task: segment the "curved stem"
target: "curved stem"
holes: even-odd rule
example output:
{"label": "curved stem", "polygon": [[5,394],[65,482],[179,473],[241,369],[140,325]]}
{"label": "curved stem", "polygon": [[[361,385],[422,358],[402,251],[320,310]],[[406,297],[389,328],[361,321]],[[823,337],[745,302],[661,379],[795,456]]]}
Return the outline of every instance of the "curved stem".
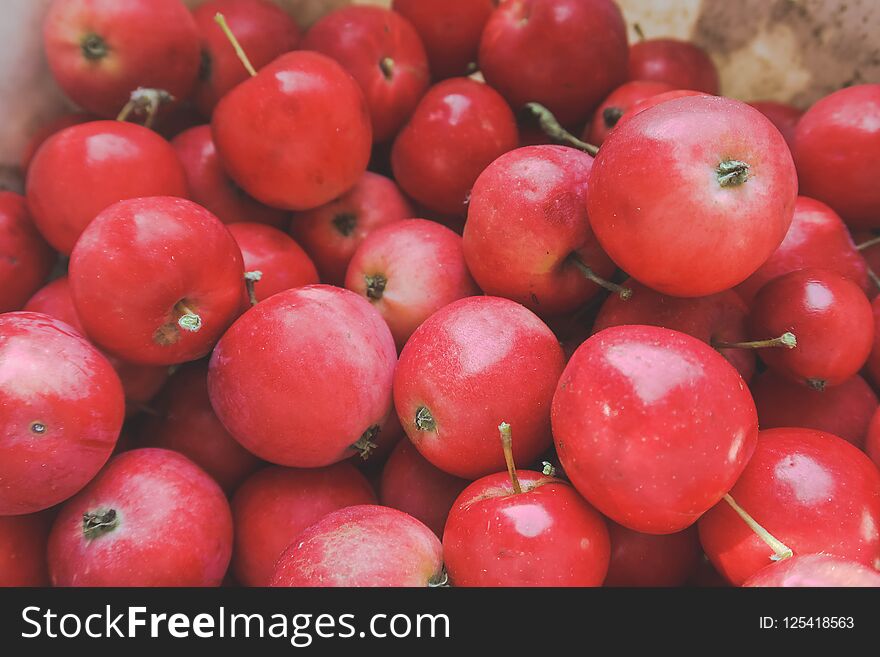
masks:
{"label": "curved stem", "polygon": [[584,142],[573,135],[564,128],[558,121],[549,109],[539,103],[533,102],[525,104],[524,109],[537,119],[540,127],[546,135],[559,142],[563,143],[594,156],[598,153],[599,148],[591,144]]}
{"label": "curved stem", "polygon": [[797,347],[797,340],[795,335],[790,332],[786,332],[776,338],[764,340],[739,342],[737,343],[730,343],[722,341],[713,341],[712,346],[717,349],[754,349],[780,347],[791,349]]}
{"label": "curved stem", "polygon": [[117,116],[116,120],[122,122],[126,121],[133,112],[146,115],[144,127],[151,128],[162,104],[171,102],[176,99],[168,92],[162,89],[139,87],[131,93],[129,100]]}
{"label": "curved stem", "polygon": [[238,58],[252,78],[258,74],[257,73],[236,37],[229,27],[224,15],[218,11],[213,19],[218,24],[233,47]]}
{"label": "curved stem", "polygon": [[503,451],[508,472],[512,485],[514,493],[518,494],[522,493],[522,489],[520,485],[516,471],[512,450],[512,437],[510,425],[506,422],[502,422],[498,427],[500,433]]}
{"label": "curved stem", "polygon": [[177,322],[182,329],[192,332],[196,332],[200,330],[202,326],[202,322],[201,317],[187,306],[185,302],[182,300],[175,305],[174,309],[179,315]]}
{"label": "curved stem", "polygon": [[575,251],[570,257],[571,260],[587,279],[605,289],[618,294],[621,300],[628,300],[632,295],[632,289],[621,286],[605,279],[597,275],[581,258]]}
{"label": "curved stem", "polygon": [[251,306],[255,306],[258,302],[255,291],[255,283],[261,280],[262,276],[262,272],[258,270],[255,270],[250,272],[245,272],[244,277],[247,292]]}
{"label": "curved stem", "polygon": [[787,546],[772,535],[755,520],[752,516],[736,503],[733,497],[729,494],[725,494],[723,498],[758,537],[773,550],[774,554],[770,558],[774,561],[784,560],[793,556],[793,551]]}
{"label": "curved stem", "polygon": [[880,244],[880,236],[878,236],[861,243],[855,246],[855,248],[860,251],[871,247],[875,245]]}
{"label": "curved stem", "polygon": [[867,272],[869,277],[878,289],[880,289],[880,277],[874,272],[872,268],[867,267]]}

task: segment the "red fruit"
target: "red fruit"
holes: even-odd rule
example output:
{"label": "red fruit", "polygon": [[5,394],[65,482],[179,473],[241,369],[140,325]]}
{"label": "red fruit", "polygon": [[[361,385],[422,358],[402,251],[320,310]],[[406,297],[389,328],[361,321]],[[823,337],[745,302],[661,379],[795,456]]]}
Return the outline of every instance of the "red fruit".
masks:
{"label": "red fruit", "polygon": [[43,24],[44,47],[52,73],[61,88],[77,105],[106,118],[114,118],[129,100],[129,95],[139,87],[162,89],[178,99],[183,99],[189,94],[199,70],[199,36],[193,17],[181,0],[53,0]]}
{"label": "red fruit", "polygon": [[799,120],[803,114],[803,111],[791,105],[770,101],[757,101],[748,103],[767,117],[777,128],[783,136],[791,149],[794,149],[796,127]]}
{"label": "red fruit", "polygon": [[436,80],[465,75],[476,65],[478,48],[483,29],[496,4],[493,0],[393,0],[392,8],[410,21],[419,35],[426,51],[432,76]]}
{"label": "red fruit", "polygon": [[717,70],[712,60],[703,49],[690,42],[667,38],[640,41],[631,46],[629,52],[629,79],[657,81],[666,83],[677,89],[690,89],[714,95],[719,94],[719,82]]}
{"label": "red fruit", "polygon": [[872,343],[871,352],[865,364],[865,369],[869,380],[873,382],[876,387],[880,382],[880,296],[874,298],[871,305],[874,329],[874,338]]}
{"label": "red fruit", "polygon": [[583,134],[583,140],[596,146],[601,145],[609,132],[614,128],[625,113],[638,102],[656,95],[676,89],[673,85],[656,81],[635,79],[619,86],[599,105],[594,114],[592,121],[585,126]]}
{"label": "red fruit", "polygon": [[140,432],[142,446],[162,448],[175,451],[186,456],[213,478],[226,492],[231,492],[260,466],[260,460],[241,446],[225,429],[211,407],[207,387],[207,363],[199,362],[186,365],[176,372],[152,405],[153,414],[145,416]]}
{"label": "red fruit", "polygon": [[527,309],[509,300],[492,297],[470,297],[450,304],[433,315],[416,330],[402,351],[394,381],[394,403],[403,428],[420,453],[437,468],[456,476],[473,479],[504,469],[505,461],[498,444],[497,426],[504,420],[516,427],[517,440],[514,446],[514,456],[518,462],[530,463],[550,445],[550,403],[556,383],[565,364],[562,349],[550,329]]}
{"label": "red fruit", "polygon": [[288,219],[288,213],[282,210],[264,205],[249,196],[235,184],[223,168],[213,141],[210,126],[202,125],[181,132],[171,142],[184,168],[190,191],[189,197],[213,213],[224,223],[254,222],[267,224],[277,227],[282,227]]}
{"label": "red fruit", "polygon": [[303,249],[287,234],[273,227],[257,223],[235,223],[228,226],[229,231],[233,236],[241,249],[245,271],[250,272],[260,271],[261,276],[254,284],[256,299],[261,301],[278,292],[319,282],[318,273],[312,261]]}
{"label": "red fruit", "polygon": [[515,118],[502,97],[488,85],[466,78],[454,78],[433,86],[419,102],[409,122],[399,133],[392,148],[391,163],[395,179],[406,193],[435,212],[453,215],[464,215],[470,189],[483,169],[499,156],[517,147],[518,137]]}
{"label": "red fruit", "polygon": [[0,191],[0,313],[19,310],[27,300],[40,286],[49,274],[56,257],[33,224],[28,213],[24,197],[12,192]]}
{"label": "red fruit", "polygon": [[751,383],[751,391],[758,411],[759,423],[762,429],[785,427],[803,427],[831,433],[840,437],[860,448],[864,445],[871,419],[878,407],[878,397],[861,376],[856,375],[838,385],[819,391],[791,381],[769,370],[758,375]]}
{"label": "red fruit", "polygon": [[615,128],[625,124],[635,116],[651,108],[669,101],[687,97],[704,97],[709,95],[701,92],[684,89],[673,89],[675,90],[665,92],[650,96],[636,102],[620,117]]}
{"label": "red fruit", "polygon": [[278,6],[267,0],[209,0],[192,11],[201,41],[201,65],[193,96],[194,102],[205,116],[210,116],[216,103],[234,87],[247,79],[248,74],[223,31],[213,18],[221,12],[254,68],[259,69],[279,56],[296,48],[300,40],[300,31],[295,21]]}
{"label": "red fruit", "polygon": [[215,109],[211,125],[214,142],[224,167],[233,180],[249,194],[266,205],[292,210],[304,210],[317,207],[348,191],[362,175],[368,163],[372,141],[369,114],[363,94],[354,79],[336,62],[319,53],[300,51],[282,55],[261,70],[258,74],[235,87],[220,100]]}
{"label": "red fruit", "polygon": [[82,112],[64,114],[38,128],[32,135],[24,150],[20,160],[20,167],[23,172],[27,173],[30,163],[42,144],[50,137],[61,130],[72,126],[93,121],[97,118],[89,113]]}
{"label": "red fruit", "polygon": [[146,364],[173,364],[196,359],[207,354],[240,310],[244,271],[240,251],[229,231],[210,212],[189,201],[166,196],[123,201],[105,209],[85,230],[71,256],[69,271],[71,290],[77,313],[88,335],[98,346],[125,360]]}
{"label": "red fruit", "polygon": [[402,440],[397,445],[382,470],[380,489],[380,498],[382,505],[403,511],[424,523],[441,539],[447,518],[455,500],[468,485],[468,481],[448,474],[436,468],[421,456],[409,440]]}
{"label": "red fruit", "polygon": [[346,278],[346,287],[369,300],[388,324],[398,349],[402,349],[412,333],[433,313],[456,300],[480,293],[465,264],[461,238],[451,230],[437,223],[421,219],[411,219],[397,222],[372,232],[359,246],[350,263]]}
{"label": "red fruit", "polygon": [[696,525],[672,534],[656,535],[635,532],[609,520],[608,524],[611,546],[611,555],[605,586],[616,587],[682,587],[697,571],[702,555]]}
{"label": "red fruit", "polygon": [[610,546],[605,520],[565,482],[532,471],[520,470],[516,472],[521,490],[513,486],[506,472],[483,477],[466,488],[454,503],[443,536],[444,561],[453,585],[466,587],[485,586],[601,586],[608,569]]}
{"label": "red fruit", "polygon": [[488,83],[498,90],[515,109],[534,101],[547,107],[563,125],[575,125],[586,120],[598,104],[616,87],[626,81],[628,48],[625,24],[620,10],[612,0],[526,0],[517,2],[503,2],[491,15],[482,34],[479,53],[479,66]]}
{"label": "red fruit", "polygon": [[851,228],[880,228],[880,187],[876,183],[874,167],[880,147],[880,84],[864,84],[841,89],[818,101],[801,117],[796,129],[794,153],[802,194],[825,202],[841,215]]}
{"label": "red fruit", "polygon": [[330,514],[304,531],[287,549],[277,563],[270,585],[276,587],[425,587],[442,581],[441,543],[432,532],[420,522],[405,513],[384,507],[369,505],[347,507]]}
{"label": "red fruit", "polygon": [[715,345],[740,343],[747,340],[746,321],[749,309],[734,291],[728,290],[704,297],[688,298],[670,297],[654,291],[631,279],[622,284],[633,291],[632,298],[624,301],[618,295],[611,295],[605,300],[593,325],[593,334],[613,326],[630,325],[645,325],[662,327],[691,335],[713,346],[736,368],[745,381],[750,381],[755,369],[755,355],[752,349],[720,348]]}
{"label": "red fruit", "polygon": [[350,461],[371,476],[371,481],[374,487],[378,488],[377,478],[381,473],[378,469],[384,464],[394,448],[406,436],[396,414],[393,409],[380,426],[378,433],[371,438],[375,446],[367,453],[362,452],[350,458]]}
{"label": "red fruit", "polygon": [[[836,436],[808,429],[790,428],[763,431],[751,460],[730,493],[733,500],[765,530],[793,551],[795,555],[823,552],[876,568],[880,559],[880,472],[862,452]],[[712,563],[732,583],[739,585],[773,561],[774,551],[744,521],[725,500],[701,517],[699,528],[701,542]]]}
{"label": "red fruit", "polygon": [[871,351],[874,335],[874,325],[871,306],[862,290],[850,280],[830,270],[814,268],[797,270],[773,279],[759,291],[754,300],[749,321],[749,331],[753,340],[761,340],[778,336],[785,332],[794,333],[798,345],[792,349],[776,348],[759,350],[762,360],[777,373],[820,390],[827,386],[838,385],[856,374],[865,363]]}
{"label": "red fruit", "polygon": [[339,463],[324,468],[298,469],[268,467],[251,476],[237,491],[232,502],[235,536],[233,566],[237,581],[244,586],[266,586],[270,583],[276,562],[289,545],[305,530],[332,512],[354,505],[375,504],[375,494],[364,476],[349,463]]}
{"label": "red fruit", "polygon": [[674,296],[706,296],[729,288],[748,278],[780,245],[789,227],[797,194],[797,178],[789,150],[779,133],[763,115],[743,103],[726,98],[696,96],[667,101],[620,124],[603,144],[591,172],[588,210],[594,233],[609,256],[635,279],[660,292]]}
{"label": "red fruit", "polygon": [[348,265],[357,247],[372,231],[399,220],[415,216],[412,207],[394,182],[389,178],[367,171],[350,191],[327,204],[304,213],[295,213],[290,226],[290,233],[312,258],[324,282],[339,286],[343,285]]}
{"label": "red fruit", "polygon": [[46,558],[46,544],[52,517],[47,513],[15,516],[0,516],[0,587],[44,587],[49,585],[49,579]]}
{"label": "red fruit", "polygon": [[747,303],[752,303],[757,292],[770,281],[781,275],[800,269],[818,267],[834,271],[848,278],[867,291],[871,285],[864,260],[856,248],[846,226],[837,214],[825,204],[810,198],[799,196],[796,202],[792,222],[782,243],[752,275],[736,287],[736,290]]}
{"label": "red fruit", "polygon": [[382,7],[350,6],[332,11],[310,28],[303,43],[305,49],[321,52],[339,62],[356,80],[364,93],[371,116],[373,138],[374,142],[384,142],[394,137],[409,117],[428,87],[430,77],[426,53],[418,34],[410,22],[398,13]]}
{"label": "red fruit", "polygon": [[47,139],[32,161],[27,178],[27,194],[28,206],[38,228],[53,247],[65,254],[70,254],[79,236],[99,213],[117,201],[152,196],[187,196],[186,174],[174,150],[162,137],[139,125],[114,121],[95,121],[67,128]]}
{"label": "red fruit", "polygon": [[542,316],[563,314],[579,307],[602,289],[584,274],[582,267],[587,266],[592,277],[609,278],[617,269],[599,246],[591,230],[585,204],[589,177],[593,161],[589,155],[564,146],[529,146],[506,153],[486,168],[473,187],[463,237],[464,254],[469,268],[478,284],[487,294],[501,296],[515,300]]}
{"label": "red fruit", "polygon": [[773,563],[763,568],[743,583],[743,587],[880,587],[880,574],[874,569],[849,560],[825,554],[805,554]]}
{"label": "red fruit", "polygon": [[552,408],[553,433],[558,455],[568,477],[583,496],[614,521],[636,531],[655,534],[674,533],[691,525],[733,486],[748,461],[757,439],[757,416],[753,401],[740,375],[720,354],[701,341],[677,331],[647,326],[618,326],[601,331],[586,341],[571,358],[559,382]]}
{"label": "red fruit", "polygon": [[115,445],[123,422],[124,398],[119,379],[105,358],[68,325],[42,314],[18,312],[0,315],[0,408],[4,408],[0,422],[0,515],[26,514],[48,508],[72,496],[91,480],[108,459]]}
{"label": "red fruit", "polygon": [[63,506],[52,529],[48,550],[49,568],[53,586],[206,587],[220,586],[230,561],[233,533],[231,513],[225,497],[217,484],[203,471],[185,457],[169,450],[148,448],[129,451],[118,456],[78,495]]}
{"label": "red fruit", "polygon": [[880,409],[873,416],[869,425],[865,442],[864,449],[866,453],[879,469],[880,467]]}
{"label": "red fruit", "polygon": [[390,331],[378,312],[365,300],[350,291],[328,286],[310,286],[281,292],[248,310],[226,333],[213,351],[208,380],[209,392],[215,412],[231,434],[248,450],[270,462],[297,467],[318,467],[338,462],[360,451],[369,451],[372,437],[391,409],[391,385],[397,356]]}

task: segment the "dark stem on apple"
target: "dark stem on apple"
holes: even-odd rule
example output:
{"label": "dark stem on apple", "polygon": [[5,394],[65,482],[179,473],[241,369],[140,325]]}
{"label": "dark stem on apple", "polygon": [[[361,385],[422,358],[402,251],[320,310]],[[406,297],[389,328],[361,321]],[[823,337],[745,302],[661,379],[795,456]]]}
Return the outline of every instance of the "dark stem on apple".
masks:
{"label": "dark stem on apple", "polygon": [[174,306],[174,310],[178,315],[177,324],[183,329],[192,332],[196,332],[200,330],[202,326],[202,320],[200,316],[187,306],[185,300],[181,300]]}
{"label": "dark stem on apple", "polygon": [[878,236],[856,245],[856,249],[860,251],[869,248],[878,244],[880,244],[880,236]]}
{"label": "dark stem on apple", "polygon": [[98,35],[93,33],[89,33],[81,40],[80,44],[83,55],[87,60],[95,61],[103,58],[108,54],[109,49],[104,39]]}
{"label": "dark stem on apple", "polygon": [[431,413],[428,408],[424,406],[419,406],[416,412],[415,419],[415,424],[418,429],[422,431],[435,431],[436,427],[436,423]]}
{"label": "dark stem on apple", "polygon": [[730,187],[735,187],[743,184],[748,180],[750,167],[750,164],[737,160],[724,160],[717,166],[716,170],[717,179],[720,186],[725,188]]}
{"label": "dark stem on apple", "polygon": [[379,62],[379,67],[387,81],[391,81],[393,79],[394,65],[394,60],[390,57],[383,57]]}
{"label": "dark stem on apple", "polygon": [[621,286],[605,279],[597,275],[582,259],[575,251],[569,257],[571,261],[582,273],[588,280],[611,292],[618,294],[621,300],[627,301],[632,295],[632,289]]}
{"label": "dark stem on apple", "polygon": [[119,525],[119,520],[117,512],[113,509],[102,509],[83,514],[83,521],[82,525],[84,538],[91,540],[114,530]]}
{"label": "dark stem on apple", "polygon": [[786,545],[777,539],[758,523],[752,516],[736,503],[733,497],[729,494],[725,494],[723,498],[758,537],[773,550],[774,554],[769,558],[773,561],[783,560],[793,556],[793,551]]}
{"label": "dark stem on apple", "polygon": [[387,278],[382,274],[375,274],[373,275],[365,275],[366,295],[370,300],[381,300],[387,284]]}
{"label": "dark stem on apple", "polygon": [[516,472],[512,449],[512,437],[510,425],[506,422],[502,422],[498,427],[500,433],[503,452],[508,472],[512,485],[514,493],[519,494],[523,492]]}
{"label": "dark stem on apple", "polygon": [[640,24],[637,22],[633,24],[633,28],[640,42],[641,41],[645,41],[646,37]]}
{"label": "dark stem on apple", "polygon": [[605,125],[609,130],[617,124],[624,114],[623,110],[619,107],[613,106],[609,106],[604,109],[602,114]]}
{"label": "dark stem on apple", "polygon": [[151,128],[162,104],[171,102],[175,100],[174,96],[162,89],[139,87],[130,94],[130,99],[122,109],[117,117],[118,121],[126,121],[133,112],[137,114],[146,116],[144,127]]}
{"label": "dark stem on apple", "polygon": [[343,236],[347,237],[352,234],[356,225],[356,220],[357,218],[355,214],[347,212],[343,212],[334,216],[332,222],[334,226]]}
{"label": "dark stem on apple", "polygon": [[258,270],[247,272],[245,272],[244,277],[247,293],[251,306],[257,305],[258,301],[255,291],[255,284],[261,280],[262,276],[262,272]]}
{"label": "dark stem on apple", "polygon": [[595,146],[582,141],[566,130],[558,121],[549,109],[539,103],[533,102],[525,104],[524,108],[529,114],[537,119],[541,129],[546,135],[559,142],[563,143],[594,156],[598,153],[599,149]]}
{"label": "dark stem on apple", "polygon": [[827,383],[824,379],[811,378],[806,380],[807,385],[814,390],[821,392],[825,390]]}
{"label": "dark stem on apple", "polygon": [[377,443],[373,440],[378,434],[380,430],[380,425],[373,425],[367,429],[355,443],[351,447],[358,452],[361,459],[366,461],[377,447]]}
{"label": "dark stem on apple", "polygon": [[257,73],[236,37],[229,27],[224,15],[219,12],[215,14],[214,20],[218,24],[233,47],[238,58],[252,78],[258,74]]}
{"label": "dark stem on apple", "polygon": [[717,349],[754,349],[780,347],[791,349],[797,346],[796,336],[790,332],[786,332],[776,338],[764,340],[730,343],[722,341],[712,341],[712,346]]}

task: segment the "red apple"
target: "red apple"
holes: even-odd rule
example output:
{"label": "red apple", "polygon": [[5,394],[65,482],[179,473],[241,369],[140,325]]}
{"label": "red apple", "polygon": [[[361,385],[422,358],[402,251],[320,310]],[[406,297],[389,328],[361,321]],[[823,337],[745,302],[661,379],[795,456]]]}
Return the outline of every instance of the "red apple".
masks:
{"label": "red apple", "polygon": [[29,297],[39,288],[51,271],[55,256],[34,225],[28,213],[25,198],[12,192],[0,191],[0,313],[20,310]]}
{"label": "red apple", "polygon": [[880,574],[877,570],[856,562],[825,554],[807,554],[775,562],[765,567],[743,583],[743,587],[808,587],[812,588],[823,587],[880,587]]}
{"label": "red apple", "polygon": [[611,545],[611,558],[604,586],[621,587],[676,587],[684,585],[697,571],[702,555],[696,525],[672,534],[659,535],[639,533],[610,521],[608,525]]}

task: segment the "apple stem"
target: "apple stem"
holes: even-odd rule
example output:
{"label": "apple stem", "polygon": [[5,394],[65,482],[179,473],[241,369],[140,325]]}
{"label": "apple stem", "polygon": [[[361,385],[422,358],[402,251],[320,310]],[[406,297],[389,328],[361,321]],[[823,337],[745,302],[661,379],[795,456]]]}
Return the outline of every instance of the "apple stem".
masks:
{"label": "apple stem", "polygon": [[218,11],[213,19],[218,24],[233,47],[238,58],[252,78],[258,74],[257,73],[239,42],[229,27],[224,15]]}
{"label": "apple stem", "polygon": [[611,292],[618,294],[621,300],[625,301],[632,297],[632,289],[624,287],[609,281],[597,275],[582,259],[576,252],[573,252],[570,257],[573,263],[582,273],[588,280]]}
{"label": "apple stem", "polygon": [[880,289],[880,277],[874,272],[872,268],[867,267],[867,272],[869,277],[876,286]]}
{"label": "apple stem", "polygon": [[258,270],[247,272],[245,272],[244,277],[247,292],[251,306],[255,306],[258,302],[255,291],[255,283],[261,280],[262,276],[262,272]]}
{"label": "apple stem", "polygon": [[554,465],[548,461],[542,461],[542,474],[546,476],[555,477],[556,475],[556,469]]}
{"label": "apple stem", "polygon": [[855,248],[860,251],[871,247],[875,245],[880,244],[880,236],[877,236],[859,244]]}
{"label": "apple stem", "polygon": [[506,422],[502,422],[498,427],[500,434],[504,456],[508,472],[512,485],[514,493],[519,494],[523,492],[516,472],[512,449],[512,435],[510,425]]}
{"label": "apple stem", "polygon": [[646,37],[640,23],[637,22],[633,24],[633,29],[638,37],[639,41],[645,41]]}
{"label": "apple stem", "polygon": [[394,65],[394,60],[390,57],[383,57],[379,62],[379,66],[384,76],[387,81],[391,81],[393,79]]}
{"label": "apple stem", "polygon": [[731,343],[720,341],[713,341],[711,345],[717,349],[755,349],[779,347],[783,347],[789,349],[795,348],[797,344],[796,336],[790,332],[785,332],[780,336],[772,339]]}
{"label": "apple stem", "polygon": [[373,425],[367,429],[355,443],[351,447],[359,452],[359,456],[366,461],[372,453],[377,447],[377,443],[373,440],[378,434],[380,430],[379,425]]}
{"label": "apple stem", "polygon": [[146,115],[144,126],[151,129],[161,104],[175,101],[174,96],[162,89],[138,87],[135,91],[131,92],[129,100],[117,116],[117,121],[125,122],[133,112]]}
{"label": "apple stem", "polygon": [[548,108],[536,102],[529,102],[524,107],[533,117],[537,118],[540,128],[546,135],[559,142],[563,143],[594,156],[598,153],[599,147],[584,142],[573,135],[562,126]]}
{"label": "apple stem", "polygon": [[370,300],[381,300],[387,284],[387,278],[381,274],[375,274],[373,275],[365,275],[366,295]]}
{"label": "apple stem", "polygon": [[191,332],[196,332],[200,330],[202,326],[202,322],[201,317],[187,306],[185,302],[182,300],[175,305],[174,309],[179,315],[177,322],[181,328]]}
{"label": "apple stem", "polygon": [[725,494],[723,498],[758,537],[773,550],[774,554],[769,558],[773,561],[780,561],[792,557],[793,553],[792,549],[787,546],[772,535],[755,520],[752,516],[736,503],[733,497],[729,494]]}
{"label": "apple stem", "polygon": [[113,509],[84,512],[82,525],[84,537],[90,540],[113,530],[118,526],[119,520],[117,512]]}

